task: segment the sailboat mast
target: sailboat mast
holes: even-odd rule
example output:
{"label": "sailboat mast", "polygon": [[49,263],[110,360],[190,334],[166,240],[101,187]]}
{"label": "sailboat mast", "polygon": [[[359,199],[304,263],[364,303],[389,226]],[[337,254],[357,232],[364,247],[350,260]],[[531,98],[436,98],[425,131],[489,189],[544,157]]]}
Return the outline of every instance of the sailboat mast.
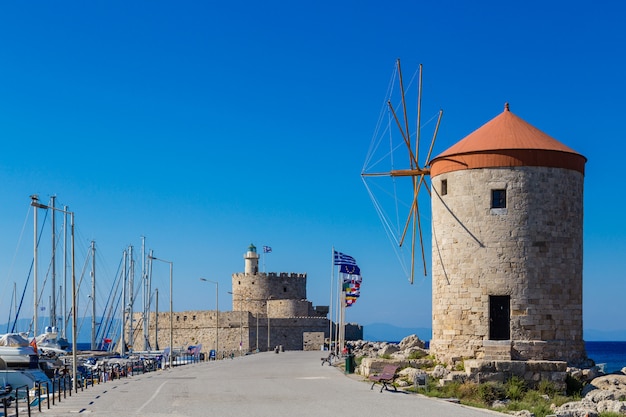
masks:
{"label": "sailboat mast", "polygon": [[91,242],[92,262],[92,289],[91,293],[92,297],[92,310],[91,347],[92,351],[96,349],[96,286],[96,253],[95,242],[93,241]]}
{"label": "sailboat mast", "polygon": [[152,350],[150,349],[149,334],[149,322],[150,300],[150,284],[148,279],[148,275],[146,259],[145,244],[145,237],[142,236],[142,295],[143,309],[142,316],[144,344],[144,350],[147,351]]}
{"label": "sailboat mast", "polygon": [[56,226],[55,221],[55,204],[56,196],[51,196],[51,210],[52,208],[51,217],[52,232],[51,265],[51,290],[50,317],[50,325],[53,329],[54,332],[56,332],[57,323],[56,322],[56,270],[55,266],[56,264],[55,260],[56,246],[56,237],[55,230]]}
{"label": "sailboat mast", "polygon": [[31,195],[31,201],[32,199],[31,206],[33,207],[34,229],[34,238],[33,281],[33,335],[37,337],[38,331],[38,256],[37,252],[38,246],[37,241],[38,233],[38,223],[37,216],[38,212],[37,208],[37,204],[39,204],[37,195]]}
{"label": "sailboat mast", "polygon": [[123,255],[123,267],[122,272],[123,276],[122,295],[122,301],[121,322],[120,345],[120,354],[122,357],[125,353],[125,329],[126,307],[126,295],[127,273],[127,252],[128,251],[124,250]]}
{"label": "sailboat mast", "polygon": [[155,289],[155,349],[159,351],[158,336],[158,299],[159,301],[158,294],[158,289],[159,288]]}
{"label": "sailboat mast", "polygon": [[64,245],[63,252],[64,250],[63,261],[63,288],[62,292],[63,312],[63,319],[62,338],[66,340],[68,339],[66,333],[68,321],[67,306],[67,268],[68,264],[67,259],[67,222],[68,206],[64,206],[63,228],[64,238]]}
{"label": "sailboat mast", "polygon": [[330,290],[329,313],[329,343],[328,347],[329,352],[332,351],[333,341],[333,304],[335,289],[335,284],[334,286],[335,279],[335,275],[334,270],[335,272],[334,257],[335,251],[333,245],[331,253],[331,269]]}
{"label": "sailboat mast", "polygon": [[129,323],[128,334],[128,345],[133,347],[133,315],[134,293],[134,267],[133,248],[132,244],[129,248],[129,272],[128,291],[129,295],[128,316]]}

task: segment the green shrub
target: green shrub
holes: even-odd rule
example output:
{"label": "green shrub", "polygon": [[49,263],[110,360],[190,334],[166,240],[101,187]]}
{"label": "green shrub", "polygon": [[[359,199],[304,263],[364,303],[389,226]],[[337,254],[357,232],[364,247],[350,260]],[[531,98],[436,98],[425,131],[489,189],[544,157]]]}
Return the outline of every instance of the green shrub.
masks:
{"label": "green shrub", "polygon": [[538,384],[536,388],[537,391],[542,394],[546,395],[550,397],[555,397],[558,393],[558,389],[557,391],[556,387],[553,382],[546,380],[541,380]]}
{"label": "green shrub", "polygon": [[490,405],[497,400],[501,400],[505,399],[505,390],[502,384],[489,382],[489,383],[480,384],[478,392],[480,398],[485,404]]}
{"label": "green shrub", "polygon": [[460,383],[456,382],[449,383],[443,386],[438,385],[436,382],[429,378],[428,383],[428,390],[427,392],[429,396],[441,398],[454,397],[458,396],[459,387]]}
{"label": "green shrub", "polygon": [[582,392],[583,387],[583,383],[577,379],[568,374],[566,378],[566,392],[568,396],[580,396]]}
{"label": "green shrub", "polygon": [[555,414],[554,413],[551,409],[549,404],[547,402],[543,402],[543,403],[534,404],[530,406],[529,411],[535,415],[535,417],[544,417],[547,415]]}
{"label": "green shrub", "polygon": [[525,381],[518,377],[514,376],[508,380],[505,384],[505,390],[507,398],[508,398],[514,401],[517,401],[522,399],[526,391],[526,386]]}
{"label": "green shrub", "polygon": [[479,386],[478,384],[471,382],[464,382],[457,387],[457,397],[461,399],[474,399],[478,398]]}
{"label": "green shrub", "polygon": [[423,358],[427,356],[427,352],[421,350],[417,350],[412,352],[408,355],[407,359],[412,360],[422,359]]}

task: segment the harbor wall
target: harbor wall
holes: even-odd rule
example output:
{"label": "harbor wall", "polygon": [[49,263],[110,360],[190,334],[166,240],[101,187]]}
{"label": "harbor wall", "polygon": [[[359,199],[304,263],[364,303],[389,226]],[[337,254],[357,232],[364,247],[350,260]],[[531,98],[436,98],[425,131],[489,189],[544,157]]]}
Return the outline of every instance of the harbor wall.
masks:
{"label": "harbor wall", "polygon": [[[280,345],[286,350],[303,350],[305,346],[305,333],[323,333],[325,338],[329,338],[330,328],[329,320],[323,317],[301,317],[275,318],[258,315],[243,311],[216,312],[212,311],[187,311],[174,313],[172,338],[175,349],[186,349],[190,346],[202,344],[204,353],[217,347],[220,353],[226,355],[243,353],[257,350],[271,350]],[[161,350],[170,345],[170,317],[169,312],[158,313],[158,335],[155,335],[156,315],[151,311],[148,322],[148,335],[151,350]],[[135,313],[134,318],[133,341],[125,340],[134,350],[145,350],[141,313]],[[216,316],[220,317],[216,327]]]}

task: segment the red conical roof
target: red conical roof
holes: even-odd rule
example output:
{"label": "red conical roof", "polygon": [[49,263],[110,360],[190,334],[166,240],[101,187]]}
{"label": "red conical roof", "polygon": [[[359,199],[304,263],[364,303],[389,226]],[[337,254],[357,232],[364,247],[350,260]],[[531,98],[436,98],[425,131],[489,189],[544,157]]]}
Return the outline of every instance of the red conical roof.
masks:
{"label": "red conical roof", "polygon": [[528,166],[538,166],[557,167],[576,170],[584,174],[585,157],[511,113],[507,102],[503,112],[481,127],[436,157],[431,162],[431,176],[457,170],[493,167]]}

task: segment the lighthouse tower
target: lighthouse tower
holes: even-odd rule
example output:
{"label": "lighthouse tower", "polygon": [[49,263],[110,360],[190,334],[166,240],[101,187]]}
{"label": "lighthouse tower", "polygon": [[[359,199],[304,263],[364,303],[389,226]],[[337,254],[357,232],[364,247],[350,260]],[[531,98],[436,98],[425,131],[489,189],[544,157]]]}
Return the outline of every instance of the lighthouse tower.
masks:
{"label": "lighthouse tower", "polygon": [[248,251],[244,254],[245,266],[245,274],[254,275],[258,274],[258,267],[259,255],[256,251],[256,247],[252,244],[248,247]]}
{"label": "lighthouse tower", "polygon": [[582,323],[583,213],[583,183],[586,158],[514,115],[506,104],[503,112],[431,161],[432,196],[433,334],[430,349],[437,359],[448,363],[464,358],[511,360],[557,360],[575,363],[585,358]]}

